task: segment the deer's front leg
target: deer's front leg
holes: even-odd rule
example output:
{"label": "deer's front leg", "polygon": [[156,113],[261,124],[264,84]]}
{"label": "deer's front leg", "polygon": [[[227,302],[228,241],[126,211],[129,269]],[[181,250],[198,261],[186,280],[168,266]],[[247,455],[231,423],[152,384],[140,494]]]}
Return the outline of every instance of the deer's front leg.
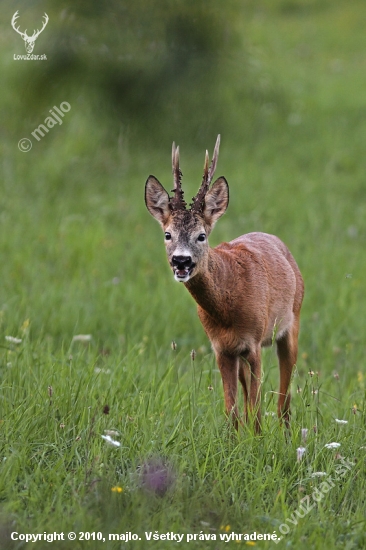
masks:
{"label": "deer's front leg", "polygon": [[220,352],[215,354],[222,379],[224,392],[225,406],[227,415],[232,418],[235,429],[238,429],[238,418],[239,418],[236,400],[237,400],[237,387],[238,377],[239,361],[238,357]]}
{"label": "deer's front leg", "polygon": [[247,361],[250,367],[251,380],[250,387],[250,402],[249,404],[251,412],[255,415],[254,423],[255,431],[260,434],[261,428],[260,394],[261,376],[261,349],[259,345],[257,348],[250,351],[247,357]]}

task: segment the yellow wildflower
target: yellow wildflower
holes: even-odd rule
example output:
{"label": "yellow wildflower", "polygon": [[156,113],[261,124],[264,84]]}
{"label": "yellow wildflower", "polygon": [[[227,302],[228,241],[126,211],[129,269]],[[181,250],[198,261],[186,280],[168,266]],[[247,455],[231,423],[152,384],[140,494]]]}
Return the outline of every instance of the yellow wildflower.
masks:
{"label": "yellow wildflower", "polygon": [[29,327],[30,323],[30,319],[29,318],[25,320],[22,325],[20,330],[24,333],[25,332],[26,332]]}

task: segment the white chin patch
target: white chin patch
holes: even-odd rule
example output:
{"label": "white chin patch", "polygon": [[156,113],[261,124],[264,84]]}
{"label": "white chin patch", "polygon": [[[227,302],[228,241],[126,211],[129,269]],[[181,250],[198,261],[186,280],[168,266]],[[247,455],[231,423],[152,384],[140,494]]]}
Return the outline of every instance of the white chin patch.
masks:
{"label": "white chin patch", "polygon": [[176,273],[175,271],[174,276],[175,280],[179,282],[183,282],[183,283],[188,281],[190,277],[190,275],[191,274],[187,273],[184,275],[178,275],[177,271]]}

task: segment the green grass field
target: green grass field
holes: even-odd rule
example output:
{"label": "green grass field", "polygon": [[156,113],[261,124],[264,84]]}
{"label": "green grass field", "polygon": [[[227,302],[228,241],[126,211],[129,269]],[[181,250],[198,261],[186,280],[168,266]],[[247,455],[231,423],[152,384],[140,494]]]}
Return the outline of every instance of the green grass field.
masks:
{"label": "green grass field", "polygon": [[[249,4],[236,19],[240,44],[217,84],[219,100],[228,110],[226,127],[213,127],[209,142],[180,135],[179,128],[139,139],[130,128],[120,136],[114,124],[104,124],[77,93],[60,98],[73,106],[60,127],[54,128],[26,154],[18,151],[17,143],[43,121],[47,113],[22,118],[16,113],[25,95],[4,84],[0,107],[6,123],[2,131],[2,170],[0,204],[1,283],[0,288],[0,548],[114,549],[169,548],[175,543],[164,540],[146,540],[146,533],[185,535],[178,547],[216,550],[225,547],[349,549],[365,548],[365,372],[366,172],[366,6],[363,2],[267,1]],[[223,135],[217,174],[227,176],[232,202],[210,238],[211,246],[253,230],[276,234],[289,246],[304,276],[305,290],[298,362],[292,385],[292,436],[288,438],[275,417],[278,370],[275,348],[263,352],[263,435],[255,436],[250,426],[233,434],[225,419],[221,381],[211,348],[196,315],[196,306],[184,286],[175,282],[166,261],[161,230],[148,213],[143,200],[145,179],[152,172],[168,189],[171,181],[170,152],[172,138],[179,142],[186,195],[191,198],[200,183],[205,148],[212,151],[218,131]],[[11,541],[10,533],[63,533],[76,532],[77,541]],[[221,536],[275,532],[281,542],[249,540],[222,542]],[[12,83],[20,65],[10,60],[16,43],[8,38],[2,67]],[[142,540],[108,541],[109,533],[135,533]],[[102,533],[106,541],[78,540],[83,532]],[[111,429],[121,446],[112,448],[101,436]],[[86,343],[73,338],[79,335],[92,335]],[[297,448],[307,448],[301,460],[297,460]],[[324,447],[333,441],[341,444],[336,450]]]}

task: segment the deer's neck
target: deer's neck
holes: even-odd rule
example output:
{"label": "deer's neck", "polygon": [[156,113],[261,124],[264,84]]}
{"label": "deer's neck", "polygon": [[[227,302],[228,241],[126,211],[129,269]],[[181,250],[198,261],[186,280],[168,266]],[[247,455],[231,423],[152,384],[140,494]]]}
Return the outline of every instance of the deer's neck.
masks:
{"label": "deer's neck", "polygon": [[233,278],[233,267],[228,259],[222,254],[214,249],[210,249],[209,252],[206,270],[198,274],[184,284],[199,306],[217,322],[226,325],[230,324],[230,320],[228,314],[228,302],[230,299],[230,289]]}

